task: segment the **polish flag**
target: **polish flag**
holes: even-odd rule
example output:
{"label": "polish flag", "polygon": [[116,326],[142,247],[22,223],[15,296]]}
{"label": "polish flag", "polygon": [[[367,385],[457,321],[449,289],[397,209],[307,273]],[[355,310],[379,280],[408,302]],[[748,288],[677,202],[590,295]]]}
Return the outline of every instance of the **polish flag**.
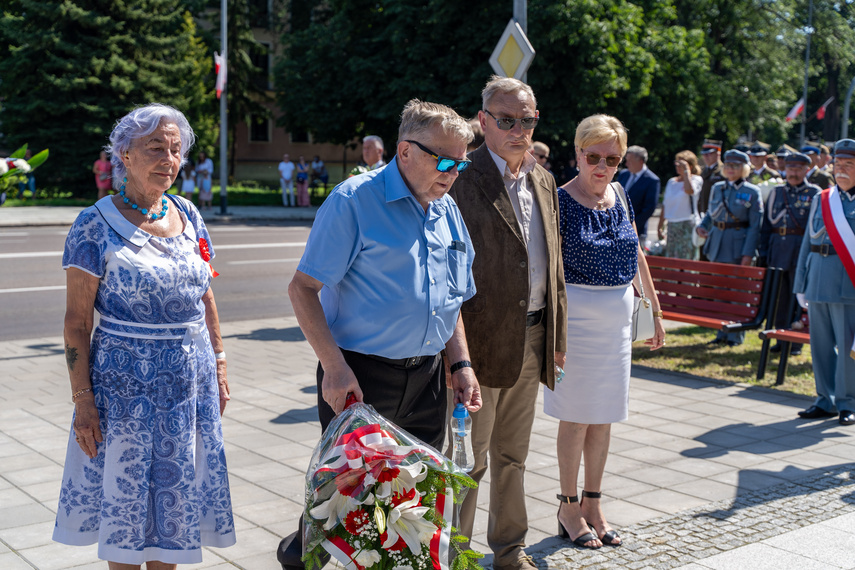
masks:
{"label": "polish flag", "polygon": [[798,99],[798,101],[789,112],[786,117],[786,122],[790,122],[803,112],[805,104],[804,98]]}
{"label": "polish flag", "polygon": [[227,73],[227,65],[224,57],[219,55],[217,52],[214,52],[214,56],[216,76],[216,90],[217,98],[219,99],[226,85]]}
{"label": "polish flag", "polygon": [[828,106],[834,99],[834,97],[830,97],[820,108],[817,112],[816,115],[817,119],[822,120],[823,120],[826,114],[826,110]]}

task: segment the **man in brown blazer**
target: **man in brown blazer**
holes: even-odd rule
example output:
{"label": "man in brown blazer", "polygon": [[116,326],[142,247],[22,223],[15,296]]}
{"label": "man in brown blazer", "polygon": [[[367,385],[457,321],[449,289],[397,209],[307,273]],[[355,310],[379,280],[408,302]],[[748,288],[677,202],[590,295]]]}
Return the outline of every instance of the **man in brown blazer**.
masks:
{"label": "man in brown blazer", "polygon": [[[527,523],[524,483],[524,471],[540,382],[554,387],[557,366],[563,367],[566,349],[566,304],[558,216],[558,200],[554,178],[527,152],[538,117],[534,93],[529,86],[517,79],[493,77],[482,90],[482,110],[477,114],[485,135],[485,143],[468,155],[473,164],[456,179],[449,194],[456,200],[470,234],[476,255],[472,268],[478,293],[461,308],[473,368],[482,386],[482,409],[472,414],[475,466],[470,475],[479,482],[486,471],[489,452],[491,473],[488,542],[494,554],[493,570],[534,570],[535,564],[524,552]],[[460,531],[471,537],[477,501],[477,489],[470,490],[461,508]]]}

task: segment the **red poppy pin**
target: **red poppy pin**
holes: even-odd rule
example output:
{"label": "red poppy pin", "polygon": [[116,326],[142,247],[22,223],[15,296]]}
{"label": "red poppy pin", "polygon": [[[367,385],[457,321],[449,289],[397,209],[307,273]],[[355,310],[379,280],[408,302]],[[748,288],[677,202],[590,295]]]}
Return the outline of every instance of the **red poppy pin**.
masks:
{"label": "red poppy pin", "polygon": [[203,238],[199,238],[199,245],[200,255],[206,263],[213,278],[217,277],[219,273],[215,271],[210,263],[211,255],[209,246],[207,240]]}

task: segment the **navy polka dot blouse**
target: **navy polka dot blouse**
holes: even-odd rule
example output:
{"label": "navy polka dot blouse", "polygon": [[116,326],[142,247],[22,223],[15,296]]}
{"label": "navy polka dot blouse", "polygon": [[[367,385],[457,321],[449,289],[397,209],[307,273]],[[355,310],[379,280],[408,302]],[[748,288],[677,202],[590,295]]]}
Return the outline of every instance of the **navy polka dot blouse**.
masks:
{"label": "navy polka dot blouse", "polygon": [[[592,210],[578,203],[563,189],[558,190],[563,263],[566,283],[600,286],[615,286],[629,284],[637,272],[638,238],[632,226],[634,219],[631,203],[627,199],[628,213],[624,210],[621,200],[616,196],[614,206],[605,210]],[[611,186],[613,190],[621,192],[624,190]]]}

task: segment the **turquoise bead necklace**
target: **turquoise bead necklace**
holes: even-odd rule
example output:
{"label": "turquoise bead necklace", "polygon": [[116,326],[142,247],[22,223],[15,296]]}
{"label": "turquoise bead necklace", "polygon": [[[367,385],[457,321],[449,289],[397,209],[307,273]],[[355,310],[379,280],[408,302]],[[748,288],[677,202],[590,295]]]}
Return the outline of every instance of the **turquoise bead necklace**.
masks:
{"label": "turquoise bead necklace", "polygon": [[165,217],[168,210],[168,202],[164,195],[161,202],[162,210],[157,214],[149,214],[148,210],[144,208],[140,208],[138,204],[130,202],[130,199],[126,195],[125,189],[128,179],[125,177],[121,186],[119,193],[124,203],[128,204],[130,203],[132,209],[137,210],[145,216],[149,216],[152,221],[156,221],[161,218]]}

